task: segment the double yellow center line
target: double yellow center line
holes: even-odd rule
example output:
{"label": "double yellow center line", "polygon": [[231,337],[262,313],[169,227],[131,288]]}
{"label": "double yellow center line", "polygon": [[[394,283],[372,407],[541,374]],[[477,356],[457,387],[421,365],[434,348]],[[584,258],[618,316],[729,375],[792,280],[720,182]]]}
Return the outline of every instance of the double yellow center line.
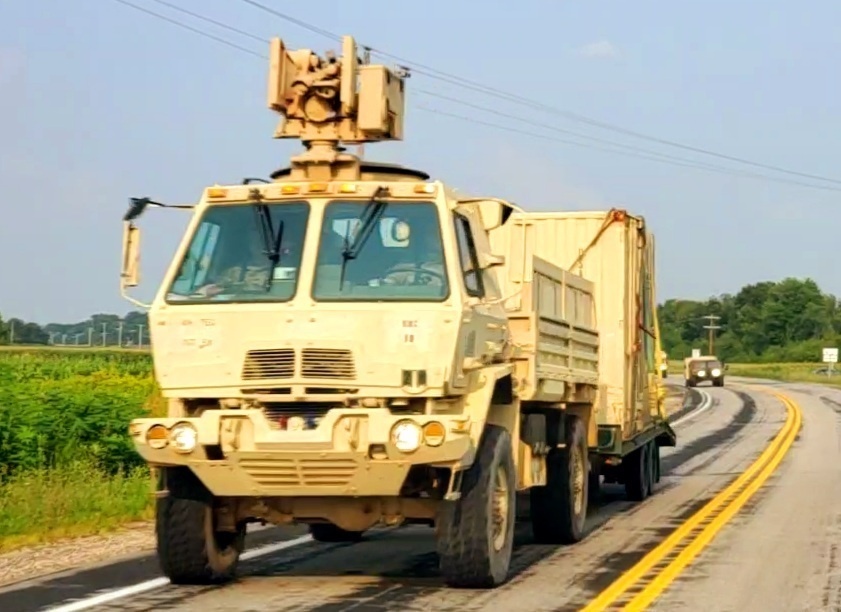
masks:
{"label": "double yellow center line", "polygon": [[784,425],[767,448],[747,470],[677,529],[666,539],[589,603],[581,612],[593,612],[613,609],[634,612],[645,609],[662,594],[675,579],[713,539],[724,526],[758,490],[770,476],[785,456],[800,430],[802,419],[801,409],[792,400],[776,392],[772,392],[786,407],[787,417]]}

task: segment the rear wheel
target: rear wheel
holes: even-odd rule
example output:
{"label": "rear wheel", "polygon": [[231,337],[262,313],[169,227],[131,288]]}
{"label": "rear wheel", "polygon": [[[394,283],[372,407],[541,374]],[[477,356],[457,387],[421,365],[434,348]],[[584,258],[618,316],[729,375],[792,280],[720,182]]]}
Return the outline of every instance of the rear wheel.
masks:
{"label": "rear wheel", "polygon": [[532,526],[535,540],[541,543],[568,544],[580,541],[584,536],[588,499],[588,482],[592,474],[589,469],[587,442],[583,423],[579,418],[572,416],[567,418],[565,430],[565,448],[556,448],[551,450],[547,458],[547,486],[532,487],[530,491]]}
{"label": "rear wheel", "polygon": [[652,455],[654,467],[654,483],[659,483],[661,479],[661,466],[660,447],[655,443],[657,442],[652,442]]}
{"label": "rear wheel", "polygon": [[309,525],[309,531],[314,540],[321,542],[328,542],[332,543],[339,542],[356,542],[361,541],[364,531],[349,531],[341,528],[331,523],[318,523]]}
{"label": "rear wheel", "polygon": [[193,473],[185,468],[170,468],[164,471],[170,495],[156,500],[156,523],[157,555],[162,572],[175,584],[209,584],[225,582],[233,578],[243,549],[246,529],[245,524],[238,525],[235,532],[219,531],[216,526],[213,498]]}
{"label": "rear wheel", "polygon": [[479,450],[473,465],[464,473],[460,499],[454,502],[443,502],[436,521],[436,540],[441,574],[448,586],[470,588],[493,588],[507,581],[513,546],[514,527],[516,516],[516,475],[510,434],[503,427],[487,424]]}
{"label": "rear wheel", "polygon": [[647,489],[648,487],[647,495],[649,496],[653,494],[657,476],[656,473],[655,452],[657,447],[653,440],[648,442],[645,447],[648,460],[647,471]]}
{"label": "rear wheel", "polygon": [[646,444],[631,453],[624,458],[622,462],[624,481],[627,497],[632,501],[643,501],[647,496],[650,488],[649,481],[650,473],[649,469],[650,457]]}

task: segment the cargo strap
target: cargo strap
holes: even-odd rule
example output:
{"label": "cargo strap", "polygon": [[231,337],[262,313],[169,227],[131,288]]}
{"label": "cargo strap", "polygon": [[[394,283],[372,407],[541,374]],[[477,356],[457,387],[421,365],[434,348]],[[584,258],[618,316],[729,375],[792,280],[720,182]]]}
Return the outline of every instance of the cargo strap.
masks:
{"label": "cargo strap", "polygon": [[581,251],[578,256],[570,266],[568,271],[575,273],[574,268],[580,265],[586,255],[596,244],[605,231],[615,222],[624,222],[627,216],[626,211],[614,208],[608,211],[602,225],[588,245]]}

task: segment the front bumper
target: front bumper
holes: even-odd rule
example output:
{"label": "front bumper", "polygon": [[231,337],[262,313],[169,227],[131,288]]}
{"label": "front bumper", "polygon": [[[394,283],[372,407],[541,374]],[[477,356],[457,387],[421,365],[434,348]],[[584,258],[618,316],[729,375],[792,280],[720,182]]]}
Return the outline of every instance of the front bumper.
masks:
{"label": "front bumper", "polygon": [[[471,463],[475,452],[470,435],[471,423],[462,415],[394,415],[384,409],[336,408],[327,413],[316,429],[289,431],[274,429],[261,410],[209,410],[195,418],[144,418],[131,421],[130,433],[138,453],[152,466],[185,466],[190,468],[213,494],[219,496],[398,496],[412,465],[425,465],[454,468]],[[433,447],[423,441],[417,450],[407,453],[399,451],[391,441],[391,429],[397,422],[411,419],[422,426],[434,420],[443,425],[445,434],[443,443]],[[197,443],[191,453],[177,452],[170,442],[163,448],[154,448],[147,443],[147,432],[155,425],[171,428],[178,423],[190,423],[197,432]]]}

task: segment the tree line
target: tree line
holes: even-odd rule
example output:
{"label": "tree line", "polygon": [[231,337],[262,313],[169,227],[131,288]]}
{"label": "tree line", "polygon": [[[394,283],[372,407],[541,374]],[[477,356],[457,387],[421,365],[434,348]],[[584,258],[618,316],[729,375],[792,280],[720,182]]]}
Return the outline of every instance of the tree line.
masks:
{"label": "tree line", "polygon": [[148,318],[145,312],[131,311],[123,317],[113,314],[96,314],[83,321],[72,323],[51,323],[44,325],[17,318],[4,319],[0,314],[0,344],[32,345],[81,346],[136,346],[149,343]]}
{"label": "tree line", "polygon": [[[737,294],[724,294],[701,301],[678,299],[670,299],[658,306],[659,317],[664,349],[671,359],[680,359],[691,354],[694,347],[707,354],[709,333],[705,326],[711,324],[721,329],[714,330],[714,353],[728,362],[820,362],[822,348],[841,346],[841,303],[834,295],[823,293],[812,279],[787,278],[777,282],[769,281],[746,285]],[[41,325],[16,318],[5,320],[0,315],[0,344],[75,345],[136,346],[141,337],[144,344],[148,343],[148,320],[145,312],[132,311],[122,318],[114,314],[97,314],[85,321],[67,324],[57,323]]]}
{"label": "tree line", "polygon": [[[721,328],[714,331],[714,353],[725,361],[742,363],[757,362],[821,362],[823,347],[838,347],[841,343],[841,303],[835,296],[822,292],[816,282],[810,279],[787,278],[777,282],[768,281],[747,285],[734,295],[725,294],[702,301],[670,299],[658,307],[663,346],[670,359],[681,359],[691,354],[693,348],[700,348],[705,355],[708,351],[709,331],[704,326],[712,325]],[[708,314],[718,318],[705,318]]]}

